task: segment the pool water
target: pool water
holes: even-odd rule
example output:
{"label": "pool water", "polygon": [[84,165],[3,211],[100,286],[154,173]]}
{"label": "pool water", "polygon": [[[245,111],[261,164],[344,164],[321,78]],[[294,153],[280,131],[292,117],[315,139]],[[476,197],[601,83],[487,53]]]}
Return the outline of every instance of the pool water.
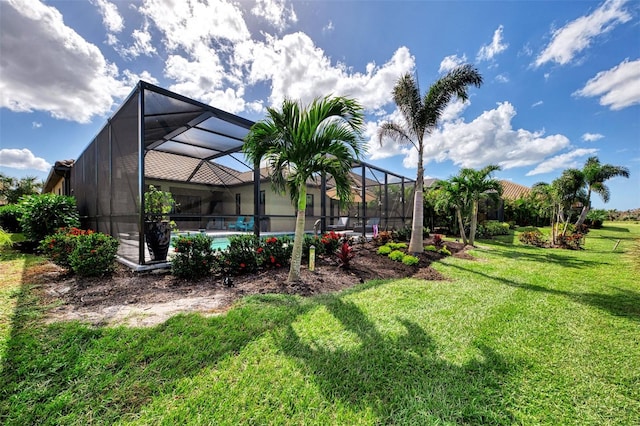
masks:
{"label": "pool water", "polygon": [[[226,249],[229,245],[229,239],[226,237],[219,236],[221,237],[214,237],[211,244],[211,248],[215,250],[219,249],[222,250]],[[173,254],[173,250],[174,246],[173,243],[175,237],[180,236],[193,235],[193,233],[189,234],[185,233],[186,234],[180,234],[172,235],[170,247],[169,251]]]}

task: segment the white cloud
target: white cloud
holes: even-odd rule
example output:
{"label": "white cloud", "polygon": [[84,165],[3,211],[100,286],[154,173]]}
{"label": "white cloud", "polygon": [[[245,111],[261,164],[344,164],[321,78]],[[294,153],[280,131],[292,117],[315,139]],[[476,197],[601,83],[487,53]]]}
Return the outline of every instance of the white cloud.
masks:
{"label": "white cloud", "polygon": [[297,22],[297,17],[291,4],[288,8],[285,0],[257,0],[256,5],[251,9],[251,13],[256,16],[264,19],[280,32],[287,28],[288,24]]}
{"label": "white cloud", "polygon": [[538,67],[548,62],[553,62],[563,65],[570,63],[576,55],[590,46],[594,38],[611,30],[617,25],[631,20],[631,16],[623,7],[627,0],[607,0],[591,14],[583,16],[569,23],[563,27],[553,32],[551,41],[535,60],[534,65]]}
{"label": "white cloud", "polygon": [[83,123],[89,122],[93,116],[107,114],[113,105],[115,97],[125,96],[131,89],[118,80],[118,70],[116,66],[108,62],[96,46],[86,41],[73,30],[64,24],[62,16],[57,9],[35,1],[26,3],[13,0],[3,5],[0,21],[3,33],[0,43],[3,59],[0,63],[0,94],[0,106],[19,112],[29,112],[35,110],[47,111],[55,118],[71,120]]}
{"label": "white cloud", "polygon": [[446,57],[441,61],[439,69],[439,73],[444,73],[448,72],[452,70],[458,66],[463,64],[467,62],[467,57],[463,54],[461,58],[457,55],[451,55]]}
{"label": "white cloud", "polygon": [[24,148],[25,149],[0,149],[0,166],[8,167],[12,168],[25,170],[26,169],[32,169],[42,171],[48,171],[52,166],[44,159],[37,157],[28,149]]}
{"label": "white cloud", "polygon": [[476,57],[477,61],[484,61],[493,59],[494,56],[502,52],[508,48],[508,44],[502,42],[502,37],[503,27],[501,24],[495,31],[491,43],[487,45],[483,45],[480,49]]}
{"label": "white cloud", "polygon": [[541,100],[539,101],[538,101],[532,104],[531,107],[533,108],[543,105],[544,102]]}
{"label": "white cloud", "polygon": [[604,138],[604,135],[597,133],[584,133],[581,138],[583,141],[590,142],[596,141],[600,139]]}
{"label": "white cloud", "polygon": [[500,74],[496,75],[495,80],[500,83],[507,83],[510,81],[507,75],[503,73],[504,74]]}
{"label": "white cloud", "polygon": [[97,5],[101,15],[102,15],[103,23],[108,31],[112,33],[117,33],[121,32],[124,28],[124,21],[122,17],[119,13],[116,5],[106,0],[94,0],[93,3]]}
{"label": "white cloud", "polygon": [[[498,103],[497,108],[484,112],[472,121],[467,123],[461,119],[445,122],[429,136],[425,140],[425,164],[432,161],[441,162],[449,160],[459,167],[481,168],[489,164],[498,164],[504,169],[529,166],[536,164],[570,145],[569,138],[560,134],[544,136],[544,131],[531,131],[524,129],[513,129],[511,122],[516,114],[515,108],[508,102]],[[417,153],[415,149],[405,147],[402,152],[404,156],[403,165],[408,168],[415,168],[417,163]]]}
{"label": "white cloud", "polygon": [[380,66],[372,62],[367,64],[365,73],[353,72],[345,65],[341,63],[333,65],[322,49],[318,48],[307,34],[299,32],[286,35],[282,38],[268,37],[265,43],[248,42],[236,47],[234,61],[240,66],[249,70],[247,82],[253,84],[270,80],[272,91],[268,101],[273,105],[279,105],[285,97],[301,100],[306,103],[316,97],[331,94],[356,98],[368,110],[376,110],[391,101],[390,94],[395,83],[402,74],[413,71],[416,61],[405,46],[398,48],[390,60]]}
{"label": "white cloud", "polygon": [[400,124],[405,122],[401,112],[396,108],[392,113],[383,117],[379,120],[375,122],[370,121],[365,123],[365,130],[362,137],[365,139],[367,148],[367,155],[369,159],[374,160],[387,158],[402,154],[406,151],[407,146],[398,143],[388,138],[383,139],[381,145],[378,141],[378,130],[384,121],[385,122],[389,121]]}
{"label": "white cloud", "polygon": [[117,49],[118,53],[125,58],[136,58],[141,55],[151,56],[157,53],[156,47],[152,45],[152,37],[149,31],[149,24],[146,18],[142,29],[135,29],[131,35],[133,40],[133,44],[127,48],[121,48]]}
{"label": "white cloud", "polygon": [[555,156],[549,159],[544,161],[525,175],[530,176],[551,172],[557,170],[563,170],[569,168],[579,168],[579,163],[574,159],[594,154],[599,151],[597,149],[575,149],[573,151]]}
{"label": "white cloud", "polygon": [[149,18],[163,34],[166,47],[171,53],[181,47],[191,54],[203,45],[208,46],[215,40],[221,43],[238,42],[249,39],[250,35],[241,11],[237,4],[221,0],[212,0],[206,3],[196,2],[177,1],[168,3],[162,0],[145,0],[142,6],[138,9],[140,13]]}
{"label": "white cloud", "polygon": [[619,110],[636,104],[640,104],[640,60],[630,61],[628,59],[609,70],[600,72],[594,77],[588,81],[584,87],[573,94],[575,96],[589,97],[600,96],[600,105],[607,106],[612,110]]}
{"label": "white cloud", "polygon": [[40,122],[33,121],[32,124],[32,128],[36,129],[37,128],[41,128],[43,124]]}
{"label": "white cloud", "polygon": [[325,34],[333,32],[334,28],[334,25],[332,21],[330,20],[327,25],[325,25],[322,29],[322,33]]}

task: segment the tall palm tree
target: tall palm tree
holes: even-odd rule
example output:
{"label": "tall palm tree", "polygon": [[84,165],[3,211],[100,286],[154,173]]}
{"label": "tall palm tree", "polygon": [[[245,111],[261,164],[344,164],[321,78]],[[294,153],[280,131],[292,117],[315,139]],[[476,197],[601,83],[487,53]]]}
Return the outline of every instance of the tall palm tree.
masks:
{"label": "tall palm tree", "polygon": [[279,193],[289,192],[292,202],[297,209],[294,243],[288,281],[292,282],[300,279],[300,270],[304,235],[307,185],[308,180],[315,180],[321,173],[329,174],[333,177],[338,197],[344,205],[350,202],[352,194],[349,173],[355,160],[359,159],[364,150],[362,135],[364,117],[361,106],[355,101],[344,97],[327,97],[315,99],[307,108],[300,107],[299,103],[287,99],[283,101],[281,111],[268,107],[267,118],[254,124],[246,138],[242,149],[249,159],[257,166],[264,158],[268,163],[272,187]]}
{"label": "tall palm tree", "polygon": [[477,219],[480,199],[487,197],[497,197],[502,195],[503,190],[502,185],[499,180],[491,177],[492,172],[502,169],[496,165],[489,165],[479,170],[468,168],[464,168],[460,171],[459,176],[462,182],[462,186],[471,205],[470,220],[469,245],[474,245],[477,226]]}
{"label": "tall palm tree", "polygon": [[586,202],[583,207],[580,215],[575,225],[578,226],[583,224],[590,209],[590,199],[592,191],[597,193],[605,203],[609,201],[610,195],[609,189],[603,182],[614,177],[621,176],[627,178],[629,177],[629,170],[625,167],[608,164],[601,164],[599,159],[594,156],[587,159],[582,170],[582,174],[587,193],[586,198]]}
{"label": "tall palm tree", "polygon": [[393,98],[404,119],[404,123],[384,122],[378,131],[379,144],[382,144],[383,138],[388,137],[399,143],[411,144],[418,152],[417,176],[414,197],[413,220],[409,252],[423,252],[423,204],[424,168],[423,164],[424,144],[424,137],[435,129],[444,110],[453,97],[464,101],[468,99],[467,89],[471,84],[479,88],[482,83],[482,76],[472,65],[466,64],[457,67],[435,82],[422,97],[417,82],[412,75],[408,73],[399,79],[393,89]]}

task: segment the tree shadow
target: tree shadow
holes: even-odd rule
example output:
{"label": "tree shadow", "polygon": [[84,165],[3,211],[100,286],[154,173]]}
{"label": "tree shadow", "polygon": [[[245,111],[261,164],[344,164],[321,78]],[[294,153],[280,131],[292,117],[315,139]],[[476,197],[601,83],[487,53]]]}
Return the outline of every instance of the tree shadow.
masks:
{"label": "tree shadow", "polygon": [[609,226],[602,226],[600,229],[603,231],[621,232],[624,233],[630,233],[630,231],[629,229],[625,227]]}
{"label": "tree shadow", "polygon": [[518,250],[513,250],[512,244],[498,242],[493,245],[507,246],[512,249],[498,252],[496,251],[492,252],[493,256],[519,260],[526,260],[535,262],[550,263],[572,268],[583,268],[592,267],[600,265],[608,265],[608,262],[589,260],[577,258],[575,255],[565,249],[557,249],[551,248],[541,251],[539,248],[525,245],[518,247]]}
{"label": "tree shadow", "polygon": [[327,399],[347,404],[355,409],[373,410],[381,424],[395,423],[436,424],[444,423],[461,424],[512,424],[517,422],[505,400],[505,384],[519,368],[513,361],[507,362],[501,355],[485,344],[476,342],[477,356],[462,365],[457,365],[440,358],[435,341],[421,326],[410,320],[397,318],[407,331],[398,338],[382,333],[357,305],[335,296],[325,296],[320,303],[349,331],[357,335],[359,342],[356,348],[343,349],[315,342],[308,342],[295,331],[293,325],[288,325],[280,343],[282,351],[298,360],[301,370],[307,373]]}
{"label": "tree shadow", "polygon": [[526,283],[521,283],[501,277],[491,275],[455,264],[443,264],[443,267],[449,267],[458,269],[478,275],[488,280],[498,282],[516,288],[562,296],[566,297],[575,302],[595,307],[615,316],[623,317],[635,321],[640,321],[640,293],[634,291],[613,286],[607,286],[615,292],[611,293],[575,292],[560,290],[538,285]]}
{"label": "tree shadow", "polygon": [[196,314],[176,316],[153,328],[95,327],[79,322],[58,322],[48,325],[42,325],[42,308],[33,292],[33,286],[25,277],[25,268],[15,310],[11,320],[11,330],[0,371],[0,424],[49,424],[76,423],[91,419],[107,424],[122,421],[155,399],[170,395],[182,379],[196,375],[227,357],[236,355],[248,344],[274,329],[289,324],[314,305],[294,296],[256,296],[221,316],[206,318]]}

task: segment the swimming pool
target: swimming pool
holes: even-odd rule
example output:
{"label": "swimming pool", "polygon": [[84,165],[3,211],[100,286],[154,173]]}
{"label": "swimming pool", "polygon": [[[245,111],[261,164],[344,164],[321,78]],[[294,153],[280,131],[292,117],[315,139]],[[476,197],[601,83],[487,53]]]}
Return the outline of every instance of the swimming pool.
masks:
{"label": "swimming pool", "polygon": [[[229,245],[229,240],[227,236],[223,236],[207,235],[212,239],[211,248],[215,250],[219,249],[222,250],[226,249]],[[174,239],[180,236],[184,236],[195,235],[198,233],[196,232],[181,232],[171,236],[170,253],[173,253],[173,249],[174,245],[173,243]]]}

